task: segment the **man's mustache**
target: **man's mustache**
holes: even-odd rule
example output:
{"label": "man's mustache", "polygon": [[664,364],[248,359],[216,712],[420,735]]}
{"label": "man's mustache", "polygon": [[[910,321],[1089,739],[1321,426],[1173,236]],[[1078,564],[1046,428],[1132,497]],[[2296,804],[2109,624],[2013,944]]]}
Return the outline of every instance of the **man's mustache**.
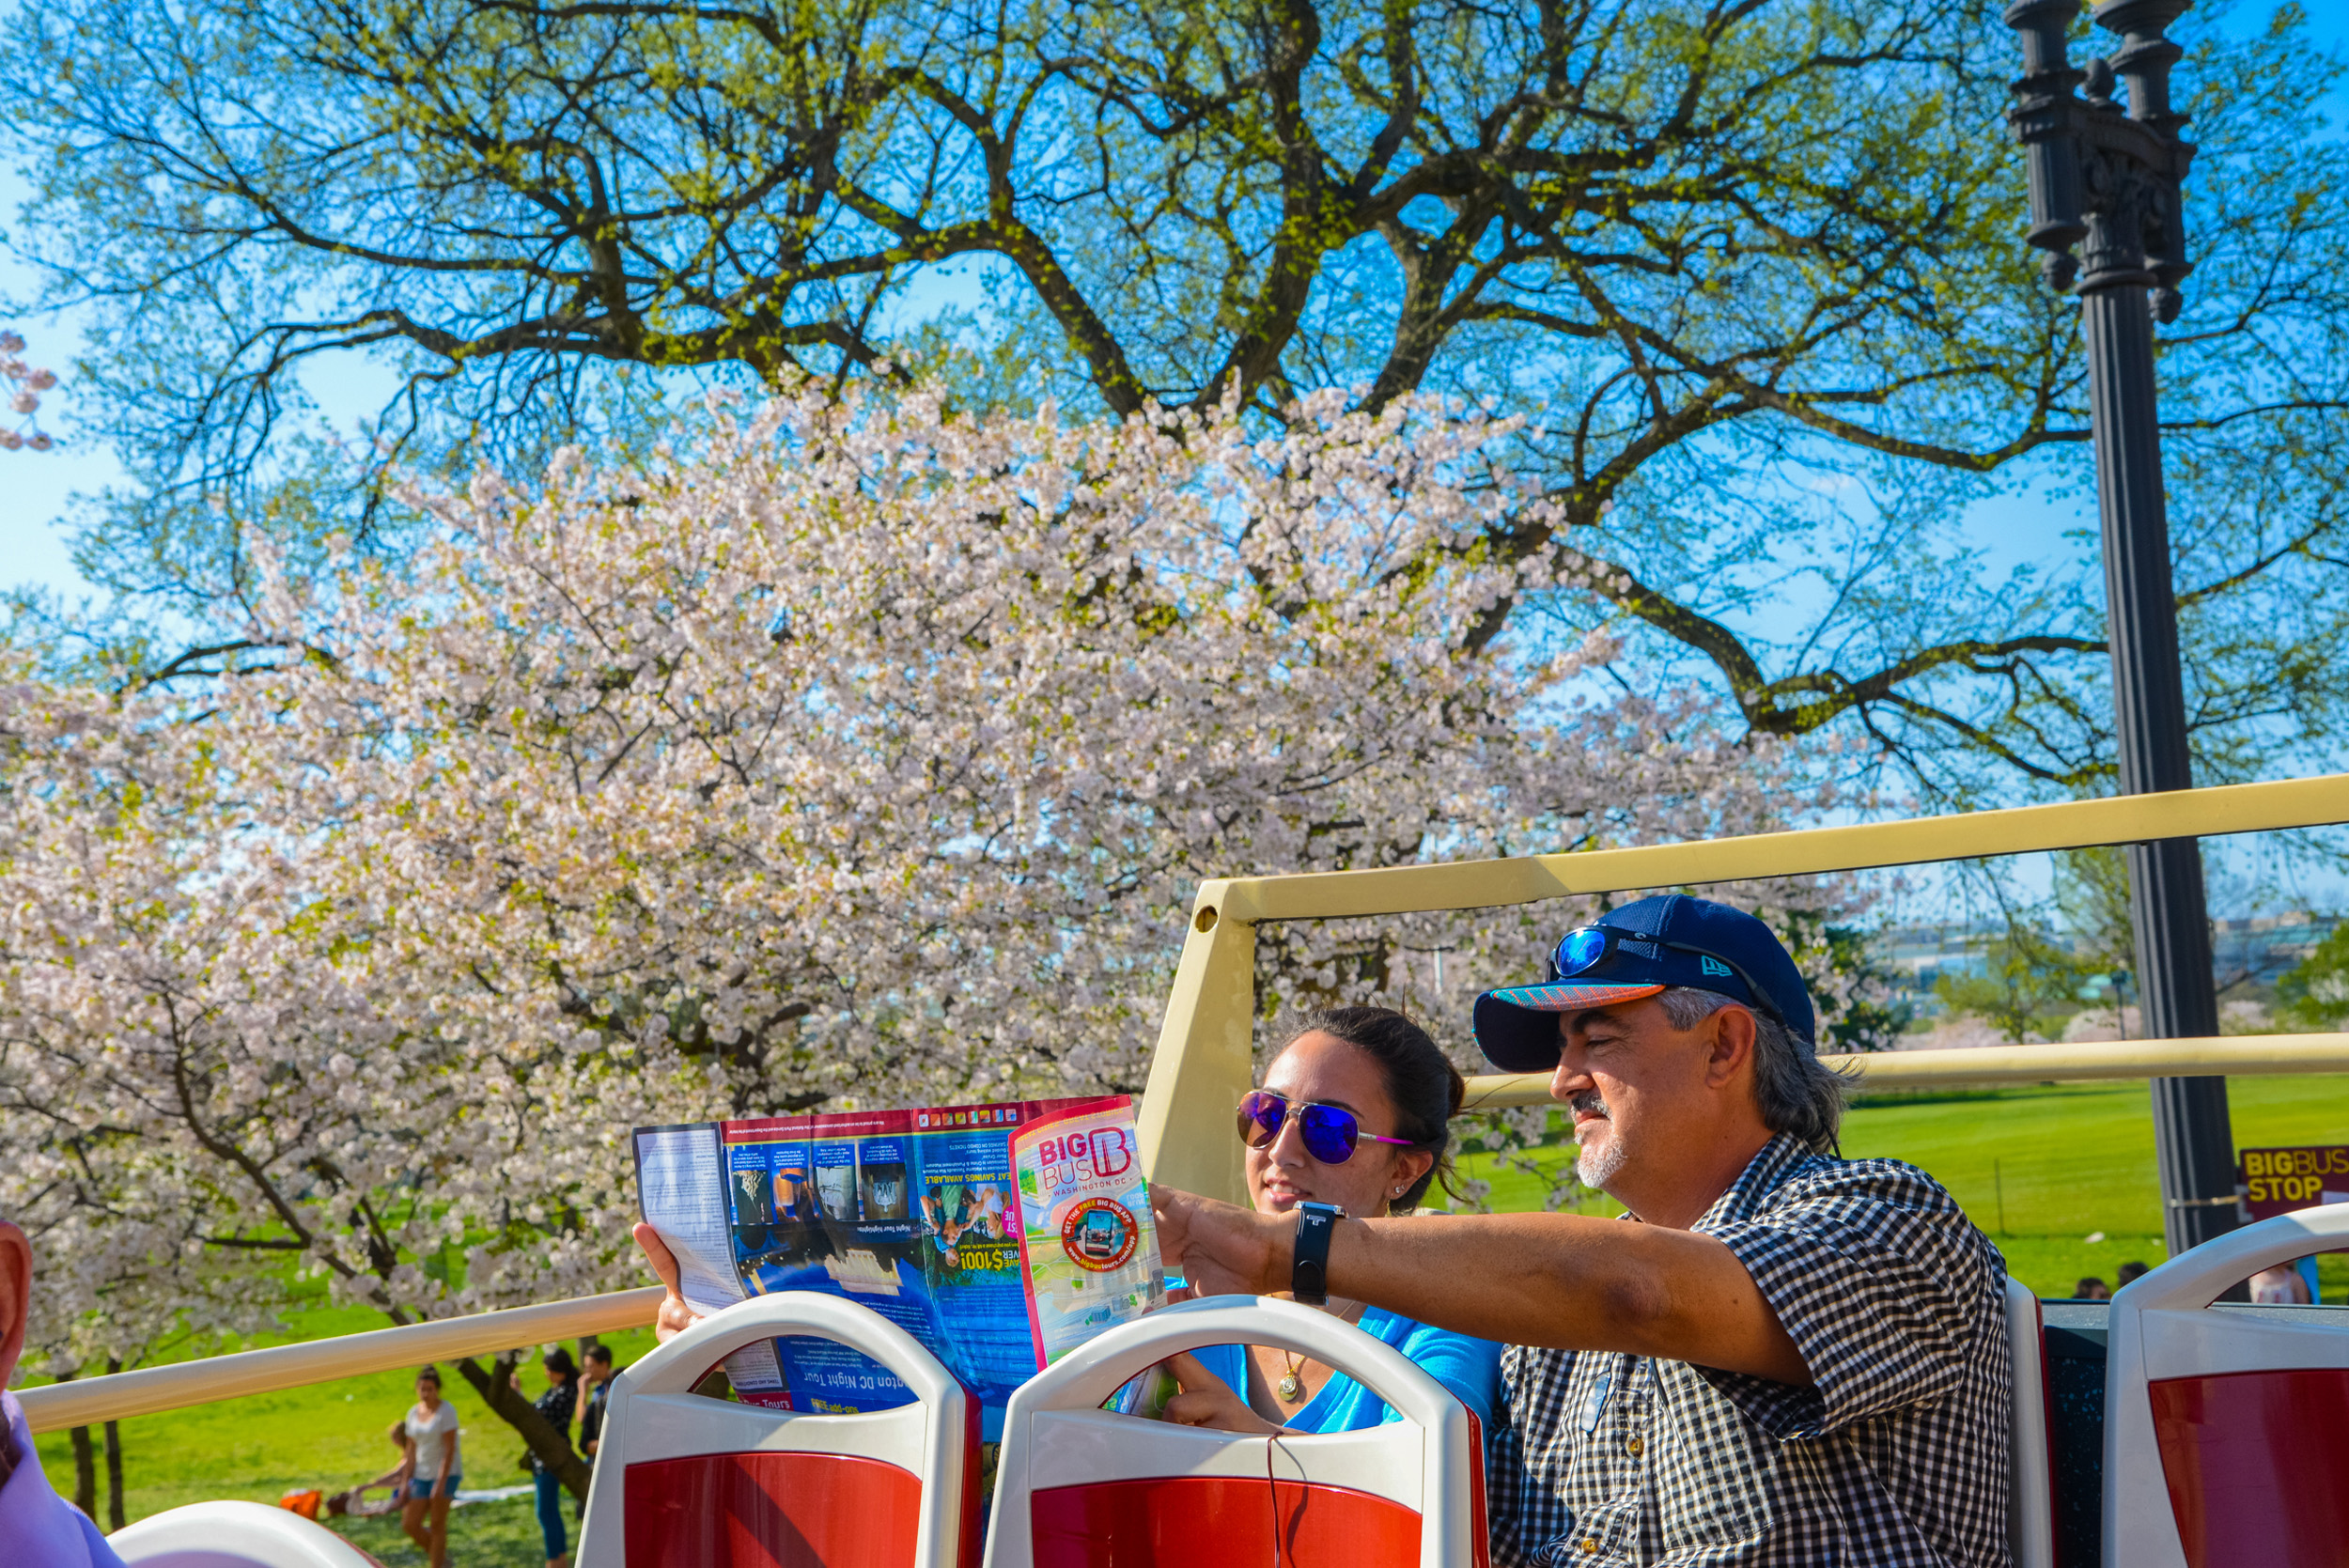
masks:
{"label": "man's mustache", "polygon": [[1574,1095],[1566,1103],[1571,1112],[1594,1115],[1601,1119],[1611,1119],[1600,1091],[1594,1089]]}

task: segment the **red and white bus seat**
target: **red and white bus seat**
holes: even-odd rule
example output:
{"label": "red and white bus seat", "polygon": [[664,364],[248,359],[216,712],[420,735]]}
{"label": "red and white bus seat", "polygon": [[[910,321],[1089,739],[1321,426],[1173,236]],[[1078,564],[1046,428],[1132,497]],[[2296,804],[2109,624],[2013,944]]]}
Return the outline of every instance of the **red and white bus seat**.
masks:
{"label": "red and white bus seat", "polygon": [[2198,1246],[2119,1291],[2110,1303],[2103,1526],[2104,1563],[2137,1568],[2246,1568],[2349,1561],[2349,1311],[2337,1327],[2310,1309],[2212,1308],[2217,1296],[2260,1269],[2349,1243],[2349,1204],[2280,1215]]}
{"label": "red and white bus seat", "polygon": [[2050,1414],[2044,1327],[2039,1298],[2010,1277],[2005,1285],[2004,1306],[2011,1353],[2013,1405],[2010,1425],[2010,1548],[2014,1568],[2055,1568],[2052,1473],[2049,1444]]}
{"label": "red and white bus seat", "polygon": [[[1178,1304],[1106,1332],[1032,1378],[1013,1394],[1006,1410],[985,1568],[1484,1568],[1487,1560],[1481,1439],[1474,1418],[1449,1390],[1390,1345],[1324,1312],[1271,1298],[1223,1296]],[[1232,1343],[1270,1346],[1310,1357],[1346,1373],[1377,1393],[1403,1418],[1374,1429],[1277,1438],[1190,1428],[1105,1412],[1097,1407],[1131,1377],[1176,1352]]]}
{"label": "red and white bus seat", "polygon": [[[904,1330],[854,1302],[810,1293],[787,1292],[754,1297],[705,1319],[630,1366],[611,1386],[577,1560],[578,1568],[976,1568],[979,1543],[978,1405],[950,1372]],[[813,1336],[848,1345],[883,1365],[914,1391],[914,1402],[894,1409],[846,1415],[794,1412],[694,1395],[691,1390],[722,1358],[746,1345],[782,1336]]]}
{"label": "red and white bus seat", "polygon": [[[281,1508],[253,1502],[222,1500],[187,1505],[148,1516],[108,1536],[108,1544],[131,1568],[381,1568],[377,1560],[329,1529]],[[0,1548],[0,1561],[13,1560]]]}

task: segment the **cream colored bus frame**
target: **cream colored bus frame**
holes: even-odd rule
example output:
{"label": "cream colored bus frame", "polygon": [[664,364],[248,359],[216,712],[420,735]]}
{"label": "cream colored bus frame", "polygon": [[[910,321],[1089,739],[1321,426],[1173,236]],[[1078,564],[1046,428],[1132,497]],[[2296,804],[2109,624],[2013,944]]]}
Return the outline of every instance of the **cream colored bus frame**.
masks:
{"label": "cream colored bus frame", "polygon": [[[1263,921],[1357,917],[1517,905],[1555,897],[1913,864],[2182,837],[2201,837],[2349,822],[2349,774],[1643,847],[1334,873],[1208,880],[1200,889],[1142,1105],[1140,1135],[1145,1164],[1156,1181],[1235,1200],[1241,1194],[1239,1147],[1230,1129],[1234,1105],[1251,1084],[1254,927]],[[2127,1042],[2125,1048],[2049,1047],[2003,1051],[1915,1052],[1838,1060],[1872,1081],[1911,1084],[2212,1073],[2338,1070],[2349,1066],[2349,1035],[2293,1036],[2296,1055],[2261,1039]],[[1539,1077],[1472,1079],[1471,1106],[1524,1105],[1545,1099]],[[2017,1051],[2029,1051],[2030,1067],[2017,1071]]]}

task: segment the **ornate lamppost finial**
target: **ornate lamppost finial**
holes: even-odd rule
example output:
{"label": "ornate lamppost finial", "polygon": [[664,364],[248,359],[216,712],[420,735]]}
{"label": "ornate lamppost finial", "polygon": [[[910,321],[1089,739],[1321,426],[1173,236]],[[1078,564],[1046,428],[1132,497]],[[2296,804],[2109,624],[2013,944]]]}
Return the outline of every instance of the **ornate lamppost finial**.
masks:
{"label": "ornate lamppost finial", "polygon": [[[2029,152],[2032,244],[2047,252],[2042,269],[2057,291],[2085,293],[2121,287],[2147,287],[2155,317],[2165,323],[2174,320],[2183,303],[2178,287],[2193,266],[2187,257],[2181,191],[2195,148],[2179,134],[2187,118],[2170,107],[2170,72],[2184,52],[2165,32],[2188,8],[2189,0],[2111,0],[2094,9],[2093,21],[2122,39],[2110,54],[2075,70],[2067,59],[2067,31],[2080,8],[2077,0],[2013,0],[2002,16],[2023,39],[2026,74],[2014,84],[2009,123]],[[2116,81],[2125,86],[2125,108],[2113,97]]]}

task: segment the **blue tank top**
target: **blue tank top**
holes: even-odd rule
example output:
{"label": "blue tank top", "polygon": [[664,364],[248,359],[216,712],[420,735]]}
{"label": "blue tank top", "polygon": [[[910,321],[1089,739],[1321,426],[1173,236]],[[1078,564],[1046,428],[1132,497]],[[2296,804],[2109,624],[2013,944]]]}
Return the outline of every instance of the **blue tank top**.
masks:
{"label": "blue tank top", "polygon": [[[1456,1395],[1490,1433],[1499,1391],[1501,1346],[1496,1343],[1430,1327],[1375,1307],[1366,1309],[1358,1326],[1372,1336],[1395,1348]],[[1401,1419],[1383,1400],[1342,1372],[1331,1376],[1306,1405],[1283,1423],[1291,1430],[1309,1434],[1365,1429]],[[1243,1345],[1208,1346],[1193,1352],[1202,1364],[1246,1400],[1248,1366]]]}

